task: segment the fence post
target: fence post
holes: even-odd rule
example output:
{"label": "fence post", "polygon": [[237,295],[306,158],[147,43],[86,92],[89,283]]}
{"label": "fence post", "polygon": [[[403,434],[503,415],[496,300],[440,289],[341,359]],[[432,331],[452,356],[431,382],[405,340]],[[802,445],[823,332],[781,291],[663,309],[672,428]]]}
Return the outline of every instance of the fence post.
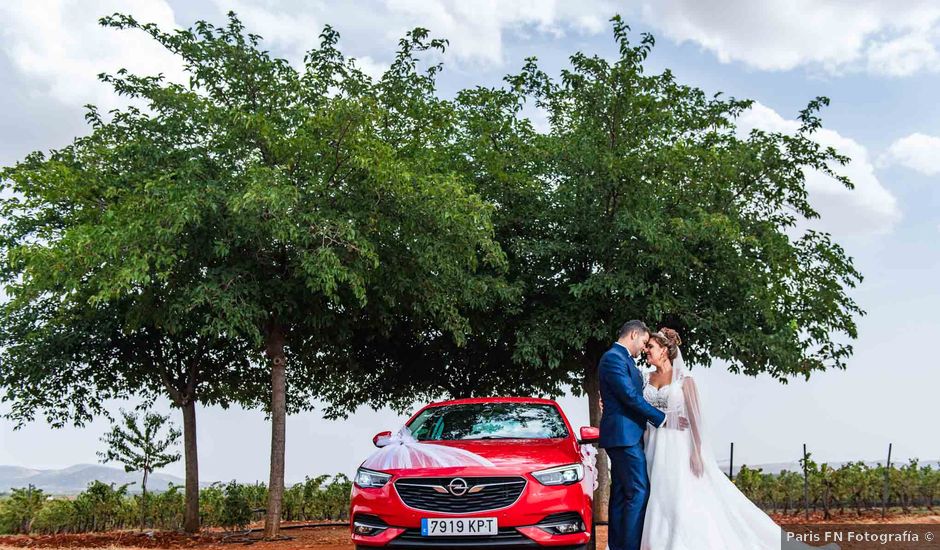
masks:
{"label": "fence post", "polygon": [[807,454],[807,447],[805,443],[803,445],[803,462],[804,484],[804,514],[806,521],[809,521],[808,496],[808,474],[807,465],[808,461]]}
{"label": "fence post", "polygon": [[734,442],[730,442],[730,454],[729,467],[728,476],[731,481],[733,481],[733,471],[734,449]]}
{"label": "fence post", "polygon": [[887,506],[889,493],[889,482],[891,466],[891,458],[892,448],[893,444],[889,443],[888,455],[886,464],[884,486],[883,495],[882,518],[886,517]]}

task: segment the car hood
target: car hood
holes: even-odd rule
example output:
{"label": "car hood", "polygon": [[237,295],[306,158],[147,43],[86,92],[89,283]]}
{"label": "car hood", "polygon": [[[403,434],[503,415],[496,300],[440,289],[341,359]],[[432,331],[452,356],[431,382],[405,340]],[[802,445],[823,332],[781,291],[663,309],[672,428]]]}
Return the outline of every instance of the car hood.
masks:
{"label": "car hood", "polygon": [[501,469],[506,468],[510,469],[520,467],[526,470],[533,470],[571,463],[580,462],[580,457],[571,442],[566,439],[556,439],[554,440],[472,440],[436,442],[430,444],[460,448],[478,455],[492,462],[494,466]]}

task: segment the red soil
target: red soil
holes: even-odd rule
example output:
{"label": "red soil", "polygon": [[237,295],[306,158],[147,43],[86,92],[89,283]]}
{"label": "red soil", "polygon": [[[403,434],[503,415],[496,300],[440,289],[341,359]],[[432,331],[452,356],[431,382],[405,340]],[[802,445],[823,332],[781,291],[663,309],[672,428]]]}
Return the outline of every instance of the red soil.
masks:
{"label": "red soil", "polygon": [[[261,532],[256,531],[245,535],[234,535],[216,531],[206,532],[195,537],[173,532],[142,533],[134,531],[99,533],[55,535],[32,535],[0,536],[0,550],[19,548],[107,548],[111,550],[129,550],[141,548],[179,549],[194,548],[201,550],[232,550],[240,546],[251,545],[260,550],[299,550],[309,548],[320,550],[354,550],[350,543],[348,527],[304,527],[283,530],[282,534],[289,538],[273,542],[261,540]],[[880,514],[874,513],[860,518],[848,514],[826,523],[893,523],[898,524],[931,523],[940,524],[940,515],[896,515],[882,521]],[[797,516],[774,514],[774,520],[783,525],[806,522],[802,514]],[[597,528],[597,548],[604,548],[606,544],[606,526]],[[810,523],[823,523],[821,513],[811,515]]]}

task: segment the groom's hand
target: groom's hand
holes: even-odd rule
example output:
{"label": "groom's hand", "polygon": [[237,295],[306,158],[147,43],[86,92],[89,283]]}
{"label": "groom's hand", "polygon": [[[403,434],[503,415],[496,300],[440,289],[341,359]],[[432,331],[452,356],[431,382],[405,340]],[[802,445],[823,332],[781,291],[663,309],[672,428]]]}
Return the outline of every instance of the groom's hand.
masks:
{"label": "groom's hand", "polygon": [[675,426],[675,429],[682,431],[689,429],[690,425],[688,418],[679,415],[675,412],[666,412],[666,419],[660,427],[671,427]]}

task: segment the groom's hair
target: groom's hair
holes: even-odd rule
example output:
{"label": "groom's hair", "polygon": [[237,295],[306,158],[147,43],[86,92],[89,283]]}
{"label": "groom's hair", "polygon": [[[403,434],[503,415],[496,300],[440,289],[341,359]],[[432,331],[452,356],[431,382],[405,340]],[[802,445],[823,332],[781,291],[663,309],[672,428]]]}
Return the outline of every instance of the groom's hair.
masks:
{"label": "groom's hair", "polygon": [[643,333],[649,333],[650,331],[646,324],[639,320],[630,320],[623,324],[618,335],[618,340],[630,334],[631,332],[636,331]]}

